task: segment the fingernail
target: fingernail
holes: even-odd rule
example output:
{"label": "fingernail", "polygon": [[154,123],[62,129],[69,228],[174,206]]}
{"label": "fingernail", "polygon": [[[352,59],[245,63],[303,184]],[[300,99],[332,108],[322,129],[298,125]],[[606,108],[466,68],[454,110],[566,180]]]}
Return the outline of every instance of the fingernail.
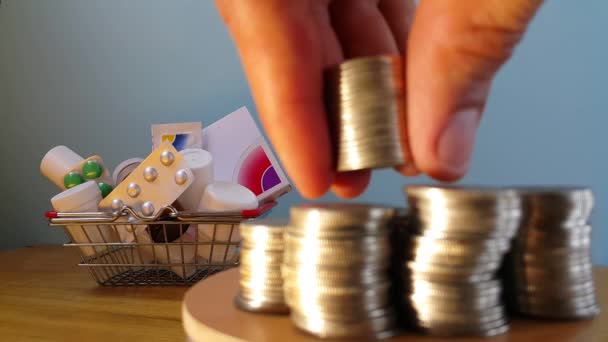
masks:
{"label": "fingernail", "polygon": [[478,126],[479,112],[475,109],[465,109],[453,115],[439,138],[438,149],[438,159],[445,171],[458,175],[464,174],[468,168],[471,155],[475,139],[476,131]]}

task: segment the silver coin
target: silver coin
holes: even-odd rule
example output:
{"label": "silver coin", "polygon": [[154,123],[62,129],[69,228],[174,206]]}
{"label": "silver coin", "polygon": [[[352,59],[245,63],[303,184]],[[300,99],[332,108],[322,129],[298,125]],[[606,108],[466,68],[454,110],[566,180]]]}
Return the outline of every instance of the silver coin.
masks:
{"label": "silver coin", "polygon": [[585,281],[593,279],[592,266],[589,264],[585,264],[581,265],[577,265],[559,270],[544,268],[534,268],[528,267],[516,270],[515,273],[520,275],[528,281],[535,281],[533,282],[552,280],[572,280]]}
{"label": "silver coin", "polygon": [[418,199],[425,199],[439,201],[439,203],[444,203],[452,201],[476,205],[481,203],[496,202],[521,203],[519,197],[515,191],[503,188],[482,186],[476,187],[445,185],[407,185],[404,189],[407,196]]}
{"label": "silver coin", "polygon": [[388,281],[390,276],[388,267],[383,269],[379,268],[366,268],[345,270],[345,272],[341,272],[333,268],[323,268],[312,265],[308,265],[304,267],[292,267],[284,264],[281,270],[283,278],[304,286],[304,284],[315,285],[325,285],[329,284],[359,286]]}
{"label": "silver coin", "polygon": [[308,204],[295,206],[290,209],[291,221],[287,231],[291,234],[304,235],[311,237],[320,236],[337,237],[341,234],[345,236],[386,233],[390,232],[390,228],[388,224],[394,216],[395,210],[390,207],[382,207],[360,204],[345,204],[335,203],[333,204]]}
{"label": "silver coin", "polygon": [[291,314],[291,318],[295,326],[307,332],[322,338],[375,338],[377,334],[383,333],[394,330],[396,326],[396,318],[392,315],[381,317],[376,317],[358,322],[323,321],[323,324],[319,324],[317,320],[308,318],[305,313],[299,313],[292,310]]}
{"label": "silver coin", "polygon": [[[468,266],[470,265],[464,265],[460,267],[456,267],[451,265],[446,265],[434,264],[430,262],[417,262],[409,261],[407,264],[407,268],[415,275],[419,275],[423,274],[429,276],[433,276],[449,278],[458,278],[460,277],[465,278],[480,275],[490,275],[490,278],[497,271],[500,264],[499,262],[492,262],[487,264]],[[483,277],[479,278],[483,280]],[[438,277],[437,281],[439,281]]]}
{"label": "silver coin", "polygon": [[437,238],[429,236],[414,236],[406,253],[406,258],[412,260],[423,259],[421,260],[435,261],[441,264],[469,264],[495,262],[499,262],[509,247],[509,240],[503,239],[472,240]]}
{"label": "silver coin", "polygon": [[236,307],[244,311],[250,312],[254,312],[270,314],[289,314],[289,309],[286,304],[282,303],[269,303],[256,301],[252,301],[245,299],[239,295],[236,295],[234,302]]}
{"label": "silver coin", "polygon": [[593,282],[585,281],[586,282],[574,283],[552,283],[530,284],[517,284],[517,290],[521,293],[527,296],[543,296],[541,295],[556,296],[562,298],[570,298],[574,296],[582,296],[595,293],[595,287]]}
{"label": "silver coin", "polygon": [[392,298],[386,294],[367,296],[325,296],[318,298],[297,292],[285,291],[284,296],[285,300],[291,307],[302,310],[314,310],[319,312],[348,314],[348,312],[361,310],[368,311],[392,307]]}
{"label": "silver coin", "polygon": [[248,219],[242,220],[239,224],[239,232],[240,232],[249,236],[259,236],[265,240],[267,238],[271,240],[276,239],[281,239],[283,233],[290,223],[288,218],[256,218],[252,219]]}
{"label": "silver coin", "polygon": [[517,187],[513,188],[523,200],[529,202],[533,208],[545,205],[550,210],[553,208],[557,208],[563,211],[563,207],[572,206],[578,206],[593,207],[594,197],[591,189],[585,187],[569,186],[529,186],[527,187]]}
{"label": "silver coin", "polygon": [[423,331],[430,335],[441,337],[456,337],[461,336],[484,337],[491,337],[503,334],[509,331],[509,327],[505,319],[501,319],[496,321],[477,325],[465,325],[443,324],[433,324],[422,328]]}
{"label": "silver coin", "polygon": [[587,307],[572,309],[557,309],[553,307],[547,308],[542,308],[526,307],[518,310],[522,313],[539,318],[560,319],[586,319],[595,317],[599,315],[601,310],[597,305],[592,305]]}
{"label": "silver coin", "polygon": [[292,292],[296,291],[299,293],[309,295],[313,297],[318,297],[326,295],[351,296],[368,296],[383,295],[388,292],[392,282],[387,282],[377,283],[366,286],[336,286],[314,287],[310,287],[298,286],[301,284],[294,283],[289,279],[284,279],[284,288],[285,292]]}
{"label": "silver coin", "polygon": [[374,252],[380,250],[385,250],[389,248],[391,242],[389,234],[382,234],[373,236],[367,235],[350,238],[337,238],[333,239],[327,238],[317,238],[304,235],[292,234],[291,232],[285,235],[285,244],[290,246],[289,251],[296,250],[312,250],[316,249],[331,250],[351,250],[355,251],[363,249],[367,251]]}
{"label": "silver coin", "polygon": [[403,152],[409,150],[400,146],[406,142],[401,137],[401,130],[405,131],[405,116],[404,83],[402,77],[402,62],[400,56],[394,56],[387,60],[382,56],[370,58],[379,60],[372,62],[347,61],[326,71],[325,75],[327,107],[330,119],[330,125],[336,153],[336,169],[342,171],[387,167],[405,164],[407,158]]}
{"label": "silver coin", "polygon": [[472,283],[438,283],[424,279],[412,278],[407,282],[406,287],[410,290],[409,294],[414,292],[426,295],[447,299],[451,298],[470,297],[477,297],[500,296],[501,286],[499,280],[491,280]]}
{"label": "silver coin", "polygon": [[517,252],[517,256],[524,265],[539,265],[561,263],[566,260],[576,263],[580,262],[581,263],[586,262],[591,257],[591,251],[587,248],[579,248],[573,249],[560,247],[551,249],[529,251],[526,249],[516,248],[512,249]]}
{"label": "silver coin", "polygon": [[521,218],[523,214],[519,200],[510,198],[504,199],[471,199],[468,201],[463,201],[459,199],[452,202],[444,199],[439,200],[430,198],[421,198],[411,197],[408,201],[412,210],[422,217],[432,215],[439,212],[453,219],[464,221],[471,220],[487,221],[493,218],[497,221],[515,218]]}
{"label": "silver coin", "polygon": [[427,296],[421,296],[414,293],[405,298],[407,303],[417,310],[432,312],[440,311],[444,312],[461,313],[469,311],[482,311],[502,304],[500,297],[496,296],[490,297],[472,297],[449,301],[444,298]]}
{"label": "silver coin", "polygon": [[245,249],[258,250],[273,252],[284,252],[284,241],[268,241],[263,243],[263,245],[259,242],[252,241],[245,237],[241,234],[242,239],[240,243],[241,249]]}
{"label": "silver coin", "polygon": [[430,308],[430,310],[424,307],[416,307],[415,310],[416,319],[421,326],[427,326],[432,324],[477,325],[493,322],[503,319],[506,319],[504,307],[500,306],[496,306],[487,309],[476,311],[450,312],[444,312],[440,311],[436,308]]}
{"label": "silver coin", "polygon": [[282,276],[281,272],[280,267],[274,268],[275,267],[270,268],[260,267],[261,266],[250,267],[245,264],[240,264],[239,269],[240,280],[244,281],[255,280],[265,280],[271,282],[278,282],[282,281]]}
{"label": "silver coin", "polygon": [[268,288],[282,288],[283,278],[279,277],[280,278],[270,277],[266,275],[258,276],[257,274],[253,276],[246,274],[240,273],[239,284],[253,288],[257,288],[261,289]]}
{"label": "silver coin", "polygon": [[504,309],[500,307],[484,310],[485,312],[475,312],[471,311],[467,312],[431,312],[420,310],[416,310],[415,320],[419,326],[426,327],[435,325],[470,326],[479,326],[485,324],[489,324],[501,320],[506,320]]}
{"label": "silver coin", "polygon": [[255,253],[247,252],[243,253],[243,250],[241,250],[240,257],[240,262],[246,264],[252,264],[265,265],[265,267],[271,267],[275,266],[278,270],[283,261],[284,257],[283,253],[275,253],[271,254],[271,252],[261,253]]}
{"label": "silver coin", "polygon": [[279,291],[272,291],[274,292],[266,291],[260,291],[243,287],[239,287],[239,295],[243,298],[249,301],[254,301],[276,303],[282,303],[285,301],[285,297],[283,293]]}
{"label": "silver coin", "polygon": [[312,265],[330,267],[366,267],[366,266],[379,268],[390,265],[391,259],[388,251],[383,255],[366,255],[347,253],[341,253],[338,251],[327,251],[320,255],[313,255],[306,253],[302,253],[294,252],[285,254],[283,263],[286,265],[296,267],[298,264],[305,263]]}
{"label": "silver coin", "polygon": [[540,306],[549,306],[557,308],[563,307],[568,308],[582,307],[586,307],[591,305],[595,305],[597,301],[595,293],[578,296],[571,296],[566,299],[554,297],[551,297],[541,294],[534,296],[525,296],[519,295],[517,298],[518,303],[533,306],[533,305]]}
{"label": "silver coin", "polygon": [[516,244],[520,245],[528,251],[533,251],[539,249],[565,248],[570,249],[582,249],[587,248],[588,250],[591,246],[591,240],[590,236],[585,237],[577,239],[571,238],[558,240],[553,238],[541,239],[543,238],[532,238],[529,234],[525,240],[516,240]]}
{"label": "silver coin", "polygon": [[415,272],[407,271],[404,275],[404,280],[409,281],[412,279],[423,280],[435,282],[455,284],[468,284],[488,281],[495,278],[494,273],[487,273],[469,274],[463,273],[459,274],[455,272],[451,274],[431,273]]}
{"label": "silver coin", "polygon": [[370,308],[359,306],[350,305],[344,306],[332,306],[314,305],[309,303],[293,302],[289,302],[290,307],[295,311],[305,314],[309,317],[313,317],[317,320],[330,321],[337,321],[345,323],[350,323],[366,321],[375,317],[390,316],[395,316],[396,314],[394,309],[391,305],[387,305],[375,308]]}

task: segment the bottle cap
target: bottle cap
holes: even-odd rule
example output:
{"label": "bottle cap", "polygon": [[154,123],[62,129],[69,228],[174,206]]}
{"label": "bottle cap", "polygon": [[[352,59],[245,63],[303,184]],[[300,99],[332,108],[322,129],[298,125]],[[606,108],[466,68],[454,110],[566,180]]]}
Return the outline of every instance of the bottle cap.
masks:
{"label": "bottle cap", "polygon": [[211,153],[202,149],[194,149],[185,149],[178,152],[184,157],[184,159],[188,164],[191,169],[200,168],[204,168],[211,164],[213,160]]}
{"label": "bottle cap", "polygon": [[143,158],[130,158],[120,163],[114,170],[112,177],[116,185],[120,184],[125,178],[143,162]]}
{"label": "bottle cap", "polygon": [[[67,212],[75,210],[89,211],[93,211],[97,210],[97,205],[102,199],[101,192],[96,182],[92,181],[89,181],[66,190],[58,194],[51,199],[52,206],[57,211],[63,211]],[[85,207],[86,203],[94,201],[95,208],[91,207]]]}
{"label": "bottle cap", "polygon": [[40,167],[41,173],[55,184],[62,189],[66,189],[64,182],[64,176],[85,159],[65,146],[57,146],[46,153],[41,162]]}
{"label": "bottle cap", "polygon": [[237,210],[256,209],[258,206],[258,202],[257,198],[253,192],[240,184],[227,182],[214,182],[206,187],[199,205],[199,209],[210,211],[226,211]]}

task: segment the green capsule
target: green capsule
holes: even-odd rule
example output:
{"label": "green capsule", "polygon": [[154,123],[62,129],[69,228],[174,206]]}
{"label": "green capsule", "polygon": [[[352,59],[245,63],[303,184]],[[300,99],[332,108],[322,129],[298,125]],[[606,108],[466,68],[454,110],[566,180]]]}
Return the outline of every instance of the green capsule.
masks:
{"label": "green capsule", "polygon": [[84,165],[82,169],[85,178],[90,180],[100,178],[103,172],[103,168],[101,164],[96,161],[92,160],[88,160]]}
{"label": "green capsule", "polygon": [[113,188],[111,185],[101,182],[100,183],[99,181],[98,186],[101,192],[103,198],[104,198],[112,192]]}
{"label": "green capsule", "polygon": [[85,182],[81,174],[77,172],[70,172],[64,176],[64,186],[68,189],[69,189]]}

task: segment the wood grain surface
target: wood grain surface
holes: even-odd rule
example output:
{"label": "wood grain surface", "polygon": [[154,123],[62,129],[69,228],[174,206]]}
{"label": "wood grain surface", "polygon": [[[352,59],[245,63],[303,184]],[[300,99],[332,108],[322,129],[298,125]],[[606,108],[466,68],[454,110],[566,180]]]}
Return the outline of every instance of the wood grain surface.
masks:
{"label": "wood grain surface", "polygon": [[0,252],[0,341],[185,341],[185,336],[181,323],[180,305],[184,294],[188,288],[183,286],[147,287],[101,287],[90,277],[87,270],[77,266],[79,255],[77,249],[57,246],[23,248],[18,250]]}

